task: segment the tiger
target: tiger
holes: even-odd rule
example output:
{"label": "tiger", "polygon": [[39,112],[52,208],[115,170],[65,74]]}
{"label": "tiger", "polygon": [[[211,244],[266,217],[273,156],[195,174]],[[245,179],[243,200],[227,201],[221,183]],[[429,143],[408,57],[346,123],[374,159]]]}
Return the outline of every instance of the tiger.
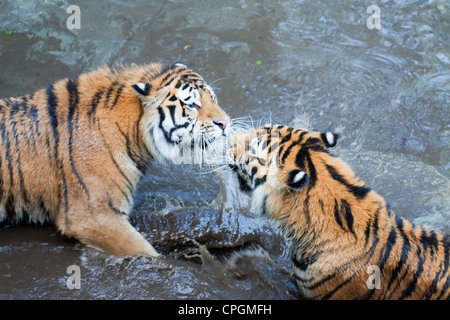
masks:
{"label": "tiger", "polygon": [[160,254],[130,223],[129,218],[137,185],[150,163],[179,164],[180,150],[196,148],[202,153],[214,144],[214,140],[226,136],[231,125],[230,117],[219,106],[216,94],[200,75],[181,63],[168,64],[158,63],[149,63],[144,65],[118,66],[112,68],[104,66],[82,74],[57,81],[31,94],[0,100],[0,130],[2,147],[0,153],[0,224],[11,226],[19,223],[56,224],[57,231],[65,237],[74,238],[86,245],[116,256],[124,256],[141,254],[156,257]]}
{"label": "tiger", "polygon": [[339,134],[332,132],[317,132],[279,125],[262,127],[250,131],[237,133],[230,136],[227,157],[228,164],[237,175],[240,189],[251,195],[252,209],[263,216],[274,220],[292,244],[291,256],[293,275],[301,296],[306,299],[334,299],[339,300],[360,299],[402,300],[407,299],[450,299],[450,271],[449,267],[450,237],[444,233],[414,224],[396,214],[381,196],[366,185],[342,159],[331,154],[329,149],[335,146],[340,138]]}

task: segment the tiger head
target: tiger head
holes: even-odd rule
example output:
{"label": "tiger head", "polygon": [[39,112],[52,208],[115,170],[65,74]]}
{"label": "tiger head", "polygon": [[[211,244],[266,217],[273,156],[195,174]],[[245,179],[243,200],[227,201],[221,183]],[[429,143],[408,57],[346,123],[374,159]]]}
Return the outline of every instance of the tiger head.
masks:
{"label": "tiger head", "polygon": [[229,116],[219,107],[217,97],[213,90],[200,75],[180,63],[169,66],[162,66],[157,72],[157,76],[153,75],[142,82],[132,84],[133,91],[140,101],[144,109],[144,113],[141,125],[142,127],[144,140],[151,154],[162,163],[169,162],[175,163],[196,161],[201,162],[216,149],[223,148],[232,123]]}
{"label": "tiger head", "polygon": [[[229,140],[230,147],[227,153],[227,160],[230,167],[237,173],[241,190],[245,192],[253,192],[253,197],[258,194],[263,198],[270,194],[273,198],[279,195],[287,195],[291,194],[295,196],[307,189],[314,187],[322,170],[325,170],[326,163],[338,161],[340,160],[329,154],[328,148],[335,146],[340,136],[336,133],[307,132],[303,130],[280,126],[266,126],[255,130],[232,135]],[[322,175],[325,181],[328,175]]]}

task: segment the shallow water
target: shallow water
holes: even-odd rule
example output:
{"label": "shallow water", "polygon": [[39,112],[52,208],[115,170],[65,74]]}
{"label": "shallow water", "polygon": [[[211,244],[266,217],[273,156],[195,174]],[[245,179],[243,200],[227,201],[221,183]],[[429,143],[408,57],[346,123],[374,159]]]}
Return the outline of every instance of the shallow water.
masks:
{"label": "shallow water", "polygon": [[[0,1],[0,97],[22,95],[44,87],[57,79],[81,73],[101,65],[181,61],[200,73],[215,89],[222,107],[233,117],[250,116],[259,121],[340,132],[342,138],[335,152],[351,164],[362,179],[385,198],[397,213],[411,220],[446,232],[450,231],[450,54],[449,37],[450,7],[447,1],[375,1],[381,10],[381,30],[366,27],[368,1],[221,1],[217,0],[184,2],[174,1],[70,1],[81,8],[81,30],[69,30],[66,25],[68,1]],[[248,199],[238,192],[233,178],[226,174],[217,176],[193,166],[165,168],[153,165],[140,185],[131,221],[164,256],[155,260],[143,257],[122,259],[108,257],[59,235],[53,226],[22,226],[0,230],[0,298],[25,299],[51,299],[64,298],[87,299],[297,299],[298,295],[290,273],[289,244],[273,223],[257,216],[248,209]],[[81,289],[69,290],[66,285],[67,269],[71,264],[81,267]]]}

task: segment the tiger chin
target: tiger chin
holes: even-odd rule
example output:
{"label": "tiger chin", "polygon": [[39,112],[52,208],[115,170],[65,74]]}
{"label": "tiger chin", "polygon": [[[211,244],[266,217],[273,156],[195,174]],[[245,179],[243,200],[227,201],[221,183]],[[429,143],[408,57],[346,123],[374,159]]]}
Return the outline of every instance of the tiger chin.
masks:
{"label": "tiger chin", "polygon": [[276,221],[292,241],[292,265],[296,282],[301,293],[307,299],[450,299],[450,270],[449,266],[450,236],[422,226],[417,226],[395,214],[383,198],[364,184],[344,161],[328,152],[330,148],[336,145],[340,135],[333,133],[309,132],[304,130],[280,126],[266,126],[253,131],[232,135],[229,141],[228,162],[237,174],[242,190],[252,193],[252,205],[255,211]]}
{"label": "tiger chin", "polygon": [[152,159],[164,163],[177,163],[181,149],[198,149],[200,156],[216,139],[227,135],[231,120],[218,104],[217,97],[201,76],[182,64],[165,65],[153,63],[148,65],[112,69],[104,67],[73,78],[66,78],[32,94],[21,97],[0,100],[0,131],[2,147],[0,153],[0,223],[15,224],[22,221],[35,223],[54,222],[63,235],[75,238],[88,245],[117,256],[142,254],[158,256],[157,250],[129,223],[128,216],[132,208],[134,193],[138,183]]}

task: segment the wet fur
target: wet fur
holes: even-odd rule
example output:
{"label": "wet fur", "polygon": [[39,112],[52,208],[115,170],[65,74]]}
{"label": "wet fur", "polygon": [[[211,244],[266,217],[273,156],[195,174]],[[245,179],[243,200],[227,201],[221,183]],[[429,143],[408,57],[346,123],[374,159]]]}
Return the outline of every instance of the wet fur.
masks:
{"label": "wet fur", "polygon": [[[136,186],[153,157],[163,163],[172,160],[160,150],[176,144],[172,141],[159,141],[152,135],[160,129],[164,117],[172,120],[164,126],[176,125],[174,114],[187,121],[200,130],[214,130],[213,121],[228,118],[201,77],[183,65],[148,64],[143,66],[123,67],[115,69],[103,68],[72,78],[63,79],[30,95],[0,100],[0,131],[2,146],[0,154],[0,222],[17,223],[21,221],[40,223],[47,221],[54,222],[62,234],[75,238],[86,244],[116,255],[148,254],[154,256],[159,255],[148,241],[130,225],[128,217],[133,205],[133,198]],[[197,110],[188,110],[186,104],[175,96],[184,85],[200,91],[202,107]],[[147,92],[136,92],[132,86],[137,84],[144,88]]]}
{"label": "wet fur", "polygon": [[[252,190],[253,207],[260,213],[275,220],[293,241],[292,264],[298,287],[305,298],[316,299],[450,299],[450,270],[449,266],[450,236],[422,226],[417,226],[395,214],[382,197],[366,186],[343,160],[330,154],[328,148],[335,145],[338,136],[328,133],[310,132],[289,127],[275,126],[261,128],[250,132],[237,134],[231,137],[230,164],[248,189]],[[370,266],[376,266],[380,272],[379,289],[368,287],[367,282],[373,283],[374,270]]]}

